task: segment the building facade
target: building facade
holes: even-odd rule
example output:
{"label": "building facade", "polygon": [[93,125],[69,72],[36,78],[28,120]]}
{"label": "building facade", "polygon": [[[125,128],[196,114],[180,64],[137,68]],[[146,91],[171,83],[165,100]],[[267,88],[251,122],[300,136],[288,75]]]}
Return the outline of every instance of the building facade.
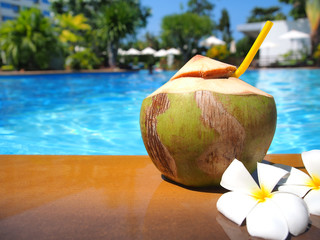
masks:
{"label": "building facade", "polygon": [[[273,21],[274,24],[261,47],[259,51],[259,66],[269,66],[277,62],[284,62],[291,58],[291,59],[298,59],[303,56],[301,55],[310,54],[311,50],[311,43],[310,38],[290,38],[292,39],[284,38],[280,37],[289,31],[294,30],[311,35],[310,34],[310,27],[308,19],[297,19],[299,20],[291,21],[281,20],[277,21]],[[237,30],[251,37],[256,38],[266,22],[260,22],[258,23],[250,23],[239,25],[237,26]]]}
{"label": "building facade", "polygon": [[35,7],[39,8],[45,17],[46,16],[50,17],[50,1],[48,0],[0,0],[0,24],[5,21],[14,19],[18,16],[19,12],[20,11],[28,8]]}

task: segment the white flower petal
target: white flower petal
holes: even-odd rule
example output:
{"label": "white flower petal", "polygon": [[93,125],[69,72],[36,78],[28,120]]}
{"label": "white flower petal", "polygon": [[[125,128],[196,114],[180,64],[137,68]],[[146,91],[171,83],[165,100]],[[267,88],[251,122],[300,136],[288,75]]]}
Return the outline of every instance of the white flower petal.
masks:
{"label": "white flower petal", "polygon": [[252,197],[243,193],[237,192],[227,192],[220,197],[217,202],[217,208],[219,212],[220,212],[232,221],[238,224],[240,226],[248,214],[257,203],[257,200],[256,200]]}
{"label": "white flower petal", "polygon": [[320,179],[320,150],[310,150],[312,151],[304,152],[301,154],[304,165],[309,174],[313,177],[318,177],[316,178]]}
{"label": "white flower petal", "polygon": [[304,201],[305,201],[309,209],[309,211],[311,214],[318,215],[320,216],[320,189],[313,189],[304,197]]}
{"label": "white flower petal", "polygon": [[285,239],[287,236],[289,231],[287,223],[285,218],[278,208],[275,203],[274,203],[269,199],[264,202],[257,204],[254,208],[248,215],[246,220],[247,224],[247,229],[250,235],[267,239]]}
{"label": "white flower petal", "polygon": [[268,191],[268,192],[272,192],[272,191],[279,181],[282,178],[289,173],[285,170],[274,166],[262,163],[258,163],[257,169],[258,173],[258,176],[260,187]]}
{"label": "white flower petal", "polygon": [[280,192],[275,192],[277,193],[274,193],[270,200],[276,203],[280,210],[286,219],[290,233],[296,236],[306,231],[307,228],[309,223],[309,215],[308,208],[305,202],[299,197],[293,194]]}
{"label": "white flower petal", "polygon": [[311,177],[302,171],[297,169],[293,167],[292,166],[289,176],[284,184],[285,185],[301,185],[305,186],[306,185],[311,181]]}
{"label": "white flower petal", "polygon": [[300,185],[283,185],[279,187],[278,190],[282,192],[292,193],[300,197],[300,198],[304,197],[311,188],[306,186]]}
{"label": "white flower petal", "polygon": [[234,159],[232,163],[227,168],[222,176],[221,183],[220,181],[221,186],[229,190],[243,192],[249,194],[258,190],[259,190],[259,187],[252,177],[243,164],[243,163],[236,159]]}

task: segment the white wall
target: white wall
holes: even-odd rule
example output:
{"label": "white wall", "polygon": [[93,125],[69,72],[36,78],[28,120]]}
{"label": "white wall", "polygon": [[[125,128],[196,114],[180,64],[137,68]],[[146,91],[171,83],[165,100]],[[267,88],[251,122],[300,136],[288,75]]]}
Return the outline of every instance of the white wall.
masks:
{"label": "white wall", "polygon": [[[281,39],[280,36],[285,33],[291,30],[295,30],[310,34],[310,30],[309,23],[308,19],[300,19],[295,21],[273,21],[274,24],[268,35],[265,40],[265,42],[271,42],[277,45],[275,47],[260,49],[260,58],[259,62],[261,66],[267,66],[276,61],[281,61],[284,59],[280,56],[287,53],[292,49],[296,52],[304,49],[304,45],[307,49],[309,54],[311,50],[311,45],[310,38],[306,39],[297,39],[295,40]],[[265,24],[261,23],[261,30],[264,25]],[[297,52],[297,57],[299,55]]]}

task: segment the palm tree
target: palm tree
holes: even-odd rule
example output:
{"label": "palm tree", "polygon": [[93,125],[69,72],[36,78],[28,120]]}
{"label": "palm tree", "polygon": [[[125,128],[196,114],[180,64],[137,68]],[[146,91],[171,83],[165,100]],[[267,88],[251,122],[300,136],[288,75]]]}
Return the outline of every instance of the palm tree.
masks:
{"label": "palm tree", "polygon": [[57,24],[57,32],[59,33],[59,37],[60,41],[64,44],[66,57],[66,67],[74,69],[91,69],[97,67],[101,61],[92,50],[92,46],[88,40],[91,34],[91,27],[88,23],[88,19],[82,14],[78,14],[74,16],[70,13],[64,13],[56,16]]}
{"label": "palm tree", "polygon": [[306,10],[307,16],[309,20],[311,30],[311,34],[312,52],[314,52],[317,48],[317,47],[320,42],[320,1],[318,0],[307,0],[306,3]]}
{"label": "palm tree", "polygon": [[0,27],[0,40],[1,48],[4,52],[6,56],[6,62],[18,69],[24,68],[25,69],[47,69],[53,54],[58,48],[57,40],[54,34],[53,28],[49,19],[43,16],[40,10],[35,8],[29,9],[21,12],[17,19],[7,21]]}
{"label": "palm tree", "polygon": [[88,19],[82,14],[79,14],[75,16],[69,13],[64,13],[66,14],[57,15],[58,27],[59,37],[60,41],[66,44],[71,46],[71,51],[74,52],[74,49],[77,44],[83,44],[84,40],[84,39],[83,35],[87,33],[87,32],[91,30],[91,26],[87,23]]}
{"label": "palm tree", "polygon": [[96,16],[96,22],[95,20],[96,28],[96,34],[100,40],[101,43],[106,43],[106,48],[108,55],[108,63],[111,68],[115,67],[116,63],[117,51],[120,40],[124,38],[129,35],[134,35],[137,29],[146,25],[146,19],[150,14],[149,9],[145,8],[141,8],[139,1],[134,1],[132,0],[128,1],[122,0],[118,0],[120,1],[115,1],[108,5],[105,5],[102,9]]}

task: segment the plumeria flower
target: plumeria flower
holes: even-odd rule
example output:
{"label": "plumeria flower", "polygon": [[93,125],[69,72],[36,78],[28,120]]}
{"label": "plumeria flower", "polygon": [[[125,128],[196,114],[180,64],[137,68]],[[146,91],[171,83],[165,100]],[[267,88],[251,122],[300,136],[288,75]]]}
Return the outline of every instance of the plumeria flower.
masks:
{"label": "plumeria flower", "polygon": [[295,194],[282,192],[272,192],[272,191],[281,178],[289,173],[285,170],[267,164],[259,163],[257,167],[258,179],[260,187],[258,185],[241,162],[235,159],[225,171],[220,184],[225,188],[232,191],[224,194],[218,199],[217,205],[218,211],[240,226],[246,218],[246,222],[248,233],[252,236],[270,239],[285,239],[289,232],[293,235],[298,235],[306,231],[309,223],[309,214],[308,209],[304,201]]}
{"label": "plumeria flower", "polygon": [[314,150],[310,151],[301,153],[302,158],[305,168],[309,174],[309,175],[295,168],[291,168],[289,177],[283,185],[279,187],[279,190],[282,191],[294,193],[303,198],[307,205],[311,214],[320,215],[320,150]]}

